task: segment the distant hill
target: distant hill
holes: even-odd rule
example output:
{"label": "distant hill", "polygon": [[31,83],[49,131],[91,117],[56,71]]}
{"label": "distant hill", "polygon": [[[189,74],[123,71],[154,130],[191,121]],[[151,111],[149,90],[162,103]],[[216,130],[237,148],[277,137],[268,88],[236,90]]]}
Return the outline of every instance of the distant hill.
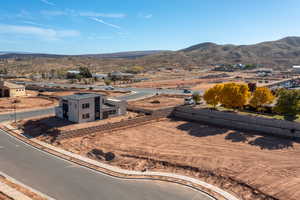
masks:
{"label": "distant hill", "polygon": [[147,51],[139,51],[121,52],[114,53],[98,54],[93,54],[79,55],[82,56],[87,56],[97,58],[136,58],[145,56],[150,55],[156,54],[164,52],[168,52],[169,51],[155,50],[151,50]]}
{"label": "distant hill", "polygon": [[115,53],[95,54],[75,55],[68,55],[50,54],[36,53],[18,52],[0,51],[0,58],[27,58],[38,57],[51,58],[70,57],[83,57],[102,58],[136,58],[145,56],[160,53],[165,51],[155,50],[150,50],[148,51],[140,51],[120,52]]}
{"label": "distant hill", "polygon": [[263,67],[269,67],[275,69],[289,69],[294,65],[300,65],[300,37],[287,37],[279,40],[264,42],[251,45],[233,45],[231,44],[221,45],[209,42],[198,44],[176,51],[143,51],[123,52],[104,54],[70,55],[40,54],[17,52],[6,52],[0,51],[0,58],[18,58],[9,62],[0,61],[0,69],[5,67],[16,73],[28,73],[40,71],[48,71],[52,69],[75,69],[81,66],[86,66],[90,67],[95,71],[108,72],[114,70],[120,70],[137,65],[142,66],[150,70],[157,68],[166,67],[183,68],[187,69],[195,67],[205,69],[217,64],[258,64]]}
{"label": "distant hill", "polygon": [[192,46],[181,50],[176,53],[180,54],[184,54],[187,58],[194,59],[195,62],[206,64],[221,64],[226,63],[231,64],[238,63],[261,64],[270,67],[276,67],[283,68],[291,66],[300,64],[300,37],[287,37],[282,39],[274,41],[264,42],[252,45],[220,45],[213,43],[203,43]]}

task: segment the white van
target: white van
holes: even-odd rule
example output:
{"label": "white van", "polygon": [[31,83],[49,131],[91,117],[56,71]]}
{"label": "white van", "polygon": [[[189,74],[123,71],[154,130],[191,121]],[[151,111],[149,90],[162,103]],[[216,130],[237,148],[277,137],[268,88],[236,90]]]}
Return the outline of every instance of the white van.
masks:
{"label": "white van", "polygon": [[184,99],[184,105],[191,105],[195,104],[195,102],[192,97],[187,97],[185,98]]}

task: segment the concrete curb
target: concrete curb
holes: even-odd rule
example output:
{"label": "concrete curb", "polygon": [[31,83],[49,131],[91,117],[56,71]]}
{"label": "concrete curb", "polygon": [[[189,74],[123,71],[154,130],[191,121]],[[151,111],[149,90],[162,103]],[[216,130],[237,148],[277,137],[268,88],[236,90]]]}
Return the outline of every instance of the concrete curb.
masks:
{"label": "concrete curb", "polygon": [[4,184],[5,183],[0,182],[0,191],[4,194],[10,198],[12,198],[14,200],[32,200],[32,199],[24,194],[13,188],[8,185]]}
{"label": "concrete curb", "polygon": [[134,179],[155,180],[171,182],[183,185],[197,190],[203,193],[205,193],[213,199],[224,200],[240,200],[228,192],[227,192],[217,187],[200,180],[182,175],[175,174],[171,173],[159,172],[148,171],[144,172],[136,171],[132,171],[123,169],[96,161],[64,150],[43,142],[36,139],[30,140],[24,136],[20,134],[20,131],[13,130],[14,128],[9,125],[4,125],[3,129],[0,127],[6,133],[15,137],[25,143],[35,148],[53,155],[65,160],[70,161],[77,164],[90,169],[95,170],[107,175],[114,177],[125,179]]}
{"label": "concrete curb", "polygon": [[[0,176],[6,177],[5,178],[9,181],[21,186],[22,187],[31,191],[34,193],[35,193],[43,198],[47,199],[48,200],[55,200],[54,198],[50,197],[49,196],[42,193],[24,184],[11,177],[3,172],[0,171]],[[30,198],[24,194],[18,191],[13,188],[10,187],[14,194],[15,192],[16,196],[15,195],[7,194],[9,196],[16,200],[28,200],[32,199]],[[4,192],[6,195],[5,191]],[[22,194],[19,194],[20,193]]]}

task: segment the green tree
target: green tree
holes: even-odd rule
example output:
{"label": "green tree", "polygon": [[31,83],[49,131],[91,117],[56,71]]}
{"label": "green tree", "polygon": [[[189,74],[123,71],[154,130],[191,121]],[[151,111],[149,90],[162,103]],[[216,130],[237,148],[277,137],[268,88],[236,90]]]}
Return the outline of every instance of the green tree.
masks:
{"label": "green tree", "polygon": [[80,67],[79,69],[80,75],[84,78],[92,78],[92,74],[89,69],[90,68],[84,67]]}
{"label": "green tree", "polygon": [[140,66],[135,66],[131,67],[131,68],[126,70],[126,72],[131,73],[137,74],[143,72],[144,71],[144,67]]}
{"label": "green tree", "polygon": [[199,104],[201,100],[201,97],[199,93],[198,92],[194,92],[192,96],[193,99],[196,104]]}
{"label": "green tree", "polygon": [[279,96],[277,100],[276,106],[275,106],[274,110],[279,113],[288,116],[296,116],[300,111],[300,91],[298,90],[290,90],[284,89],[286,90],[281,90],[278,95]]}
{"label": "green tree", "polygon": [[111,82],[113,82],[109,79],[105,79],[104,81],[105,85],[111,85]]}

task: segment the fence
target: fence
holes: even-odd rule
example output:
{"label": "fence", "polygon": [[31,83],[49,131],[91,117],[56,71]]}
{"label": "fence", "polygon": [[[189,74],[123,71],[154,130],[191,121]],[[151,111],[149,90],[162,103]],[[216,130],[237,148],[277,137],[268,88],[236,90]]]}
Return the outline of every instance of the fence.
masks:
{"label": "fence", "polygon": [[242,115],[234,113],[217,111],[216,110],[202,109],[196,109],[186,106],[185,106],[175,108],[172,114],[175,117],[181,118],[186,120],[190,120],[198,122],[202,122],[214,125],[235,129],[255,132],[268,134],[276,136],[292,138],[300,138],[300,125],[299,123],[282,120],[260,117],[248,115]]}

